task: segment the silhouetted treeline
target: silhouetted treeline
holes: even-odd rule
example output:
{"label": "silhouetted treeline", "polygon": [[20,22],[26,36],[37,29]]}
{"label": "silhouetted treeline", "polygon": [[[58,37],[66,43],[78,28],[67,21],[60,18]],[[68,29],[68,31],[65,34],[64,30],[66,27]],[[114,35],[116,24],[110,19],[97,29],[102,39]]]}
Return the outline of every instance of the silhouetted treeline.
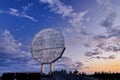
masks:
{"label": "silhouetted treeline", "polygon": [[104,80],[120,80],[120,73],[116,73],[106,72],[95,72],[93,76],[99,79]]}
{"label": "silhouetted treeline", "polygon": [[66,70],[62,70],[61,72],[63,72],[70,75],[80,76],[84,77],[88,77],[95,78],[101,80],[120,80],[120,73],[116,73],[118,72],[115,73],[111,72],[95,72],[94,74],[88,75],[84,72],[80,72],[76,70],[72,72],[73,71],[70,71],[67,73]]}
{"label": "silhouetted treeline", "polygon": [[67,72],[65,69],[61,70],[60,72],[71,75],[82,76],[86,76],[86,73],[84,72],[79,72],[78,70],[72,71]]}
{"label": "silhouetted treeline", "polygon": [[65,70],[60,70],[62,71],[56,71],[54,72],[56,76],[60,76],[61,78],[65,78],[63,79],[59,79],[62,80],[87,80],[89,79],[84,79],[86,75],[86,73],[82,72],[81,73],[77,70],[73,71],[69,71],[69,72]]}
{"label": "silhouetted treeline", "polygon": [[42,74],[38,72],[39,73],[35,72],[30,73],[32,72],[15,72],[17,73],[11,72],[13,73],[6,72],[2,74],[2,80],[43,80],[45,77],[45,80],[85,80],[83,78],[85,77],[82,75],[86,75],[86,74],[82,72],[83,73],[78,73],[80,72],[76,70],[72,72],[73,71],[67,72],[66,70],[62,70],[60,71],[56,71],[51,74],[52,75],[46,74]]}
{"label": "silhouetted treeline", "polygon": [[33,73],[29,72],[14,73],[3,73],[2,76],[2,80],[15,80],[13,79],[20,80],[41,80],[43,78],[47,78],[47,80],[58,80],[58,78],[61,80],[120,80],[120,73],[105,72],[95,72],[94,74],[88,75],[84,72],[80,72],[77,70],[73,71],[69,71],[69,72],[65,70],[60,70],[62,71],[56,71],[51,74],[52,75],[46,74],[41,74],[40,72],[36,73],[38,72],[31,72]]}

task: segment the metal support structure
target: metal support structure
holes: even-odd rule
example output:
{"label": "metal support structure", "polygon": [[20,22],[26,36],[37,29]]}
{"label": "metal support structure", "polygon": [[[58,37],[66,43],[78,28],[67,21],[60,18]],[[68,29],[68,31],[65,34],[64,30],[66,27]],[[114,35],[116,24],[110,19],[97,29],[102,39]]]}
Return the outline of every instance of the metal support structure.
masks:
{"label": "metal support structure", "polygon": [[53,70],[53,63],[50,63],[50,76],[52,74]]}
{"label": "metal support structure", "polygon": [[44,64],[41,64],[41,73],[44,74]]}

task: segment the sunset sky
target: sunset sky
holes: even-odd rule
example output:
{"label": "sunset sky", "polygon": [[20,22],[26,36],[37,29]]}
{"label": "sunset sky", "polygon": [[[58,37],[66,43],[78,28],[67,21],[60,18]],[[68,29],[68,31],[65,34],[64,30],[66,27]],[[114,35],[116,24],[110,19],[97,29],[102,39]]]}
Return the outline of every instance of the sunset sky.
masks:
{"label": "sunset sky", "polygon": [[[58,70],[65,69],[69,71],[69,70],[73,70],[77,69],[82,72],[83,71],[87,73],[92,73],[96,71],[116,72],[120,72],[120,0],[0,0],[0,75],[4,72],[19,72],[26,71],[24,72],[35,71],[40,71],[40,63],[34,60],[31,55],[30,50],[30,45],[33,38],[35,34],[39,32],[40,30],[48,28],[52,28],[57,30],[59,31],[64,35],[65,39],[65,43],[66,49],[61,59],[58,60],[54,65],[54,70]],[[49,71],[48,66],[44,66],[46,67],[46,71]]]}

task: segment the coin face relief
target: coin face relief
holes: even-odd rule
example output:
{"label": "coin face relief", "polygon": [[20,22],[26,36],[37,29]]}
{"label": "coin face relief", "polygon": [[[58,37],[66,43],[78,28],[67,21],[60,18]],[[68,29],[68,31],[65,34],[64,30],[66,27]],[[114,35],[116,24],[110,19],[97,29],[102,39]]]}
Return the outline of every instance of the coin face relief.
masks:
{"label": "coin face relief", "polygon": [[51,63],[55,61],[61,57],[63,53],[65,46],[64,42],[64,38],[62,34],[60,32],[53,29],[45,29],[36,34],[34,38],[33,39],[31,46],[31,51],[33,58],[41,63],[46,64]]}

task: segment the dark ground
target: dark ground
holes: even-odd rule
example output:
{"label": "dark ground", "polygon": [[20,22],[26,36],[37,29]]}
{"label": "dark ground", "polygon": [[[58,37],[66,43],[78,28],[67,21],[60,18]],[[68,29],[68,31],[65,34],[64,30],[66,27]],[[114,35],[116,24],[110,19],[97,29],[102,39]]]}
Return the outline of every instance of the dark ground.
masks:
{"label": "dark ground", "polygon": [[0,77],[0,80],[14,80],[14,79],[19,80],[120,80],[120,73],[113,73],[109,72],[111,73],[99,72],[95,72],[95,73],[91,75],[87,75],[84,73],[79,73],[78,71],[72,72],[67,73],[64,69],[63,71],[56,71],[51,74],[53,75],[48,75],[42,74],[38,72],[24,72],[10,73],[5,72],[7,73],[3,73],[2,78],[2,79]]}
{"label": "dark ground", "polygon": [[83,74],[79,75],[77,75],[75,74],[77,73],[69,74],[63,71],[62,72],[58,71],[55,72],[54,71],[52,75],[46,75],[42,74],[42,75],[39,73],[34,73],[36,72],[32,73],[28,72],[29,73],[25,72],[27,73],[23,72],[25,73],[21,72],[23,73],[3,73],[2,78],[2,80],[15,80],[13,79],[20,80],[99,80],[94,78],[88,77],[87,76]]}

